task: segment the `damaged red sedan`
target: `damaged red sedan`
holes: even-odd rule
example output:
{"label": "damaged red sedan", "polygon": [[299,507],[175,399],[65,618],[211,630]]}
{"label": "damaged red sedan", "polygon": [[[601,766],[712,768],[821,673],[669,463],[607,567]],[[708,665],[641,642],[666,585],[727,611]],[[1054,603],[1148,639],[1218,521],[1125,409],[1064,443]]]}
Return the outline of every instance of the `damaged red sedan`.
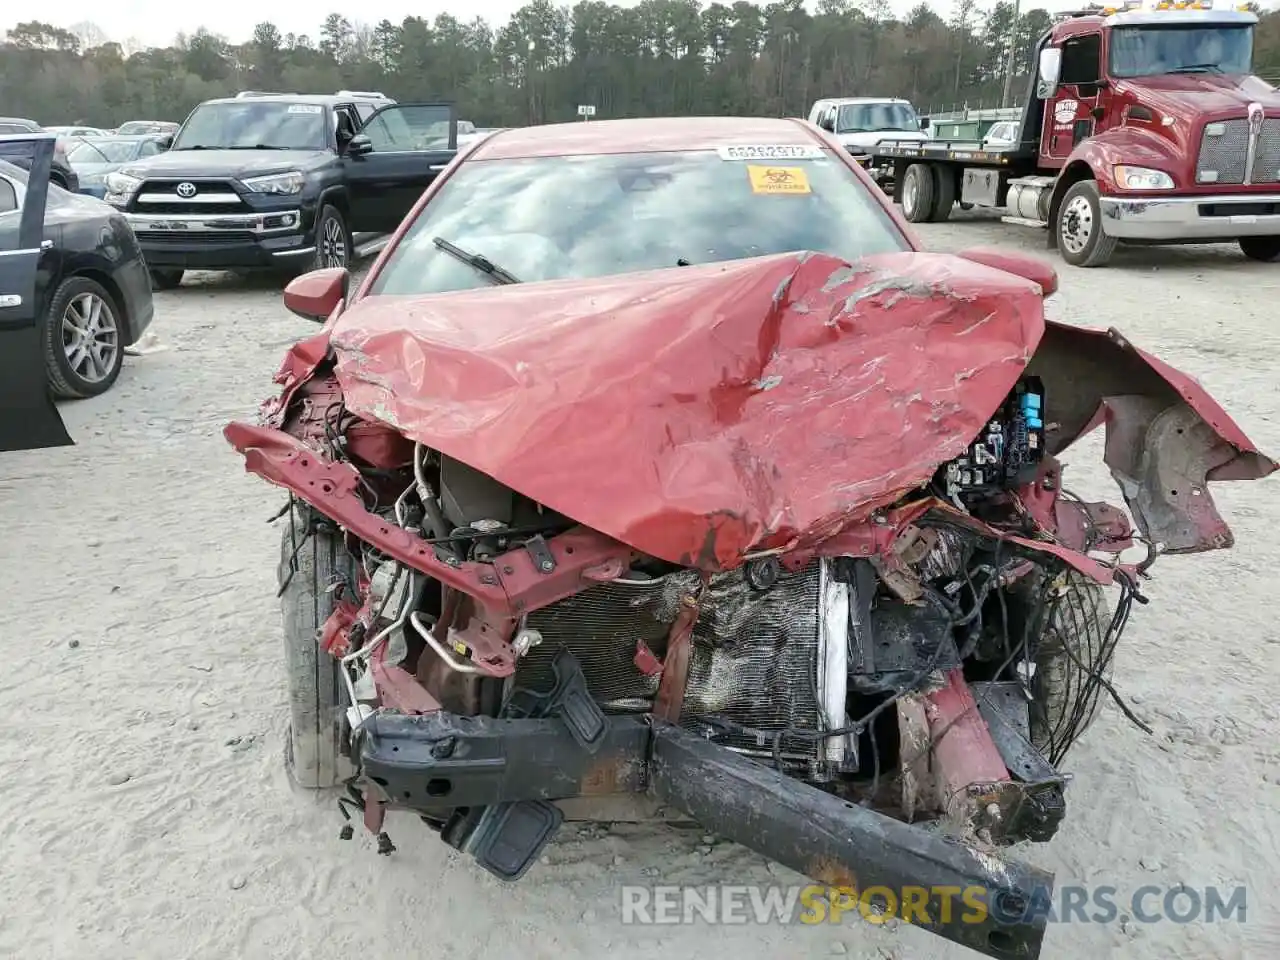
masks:
{"label": "damaged red sedan", "polygon": [[[1158,555],[1228,548],[1233,540],[1207,484],[1263,477],[1276,469],[1196,382],[1114,333],[1046,322],[1042,301],[1057,285],[1049,266],[987,249],[954,256],[926,253],[867,177],[827,135],[800,121],[721,118],[599,122],[502,131],[477,144],[434,182],[354,295],[344,270],[319,271],[291,283],[285,303],[324,327],[290,349],[258,421],[225,428],[250,471],[287,491],[280,572],[291,708],[290,771],[306,787],[337,787],[343,816],[357,816],[387,854],[386,811],[406,809],[497,876],[518,880],[567,816],[616,817],[619,797],[661,805],[832,887],[926,891],[909,920],[989,957],[1038,957],[1053,876],[991,851],[1018,840],[1048,840],[1066,814],[1062,758],[1109,695],[1112,655]],[[1096,426],[1106,426],[1105,456],[1128,510],[1069,494],[1057,455]],[[980,917],[942,901],[977,888],[987,908]]]}

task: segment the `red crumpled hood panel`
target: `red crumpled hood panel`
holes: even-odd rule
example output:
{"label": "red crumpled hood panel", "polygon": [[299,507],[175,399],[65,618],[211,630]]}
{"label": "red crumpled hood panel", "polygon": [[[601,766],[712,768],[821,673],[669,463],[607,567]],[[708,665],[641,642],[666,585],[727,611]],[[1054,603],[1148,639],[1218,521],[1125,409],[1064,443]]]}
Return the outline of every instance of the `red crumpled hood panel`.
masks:
{"label": "red crumpled hood panel", "polygon": [[590,280],[534,284],[420,298],[369,298],[359,302],[328,328],[347,407],[482,471],[528,497],[657,558],[707,569],[730,567],[755,550],[815,544],[923,483],[977,434],[1020,376],[1045,329],[1040,288],[1027,280],[948,255],[905,253],[868,258],[854,267],[826,255],[794,254]]}

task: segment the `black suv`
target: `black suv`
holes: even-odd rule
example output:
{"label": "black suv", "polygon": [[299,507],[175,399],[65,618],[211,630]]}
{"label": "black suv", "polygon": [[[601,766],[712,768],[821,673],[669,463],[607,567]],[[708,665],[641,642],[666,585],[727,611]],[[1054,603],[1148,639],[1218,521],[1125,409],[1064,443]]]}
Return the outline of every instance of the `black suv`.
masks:
{"label": "black suv", "polygon": [[126,212],[158,288],[178,286],[186,269],[249,271],[267,269],[294,274],[319,267],[344,266],[395,229],[425,189],[457,153],[457,120],[452,104],[398,104],[378,94],[343,91],[331,96],[243,93],[234,98],[210,100],[192,110],[166,152],[126,166],[106,178],[106,201]]}

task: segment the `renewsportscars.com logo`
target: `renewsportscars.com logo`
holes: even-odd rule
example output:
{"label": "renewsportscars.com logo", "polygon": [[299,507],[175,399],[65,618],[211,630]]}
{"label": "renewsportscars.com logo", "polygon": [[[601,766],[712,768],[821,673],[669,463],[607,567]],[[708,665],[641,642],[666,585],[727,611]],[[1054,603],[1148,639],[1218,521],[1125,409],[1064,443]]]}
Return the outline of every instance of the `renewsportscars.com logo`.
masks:
{"label": "renewsportscars.com logo", "polygon": [[904,887],[898,890],[876,885],[857,892],[854,888],[813,885],[788,887],[740,885],[681,886],[621,886],[622,923],[642,925],[717,924],[807,924],[838,923],[859,918],[876,924],[895,920],[918,924],[982,923],[1015,924],[1044,918],[1047,923],[1209,923],[1246,921],[1247,895],[1245,887],[1196,889],[1181,885],[1171,887],[1143,886],[1124,896],[1113,886],[1064,886],[1055,891],[1037,890],[1026,900],[991,895],[981,886]]}

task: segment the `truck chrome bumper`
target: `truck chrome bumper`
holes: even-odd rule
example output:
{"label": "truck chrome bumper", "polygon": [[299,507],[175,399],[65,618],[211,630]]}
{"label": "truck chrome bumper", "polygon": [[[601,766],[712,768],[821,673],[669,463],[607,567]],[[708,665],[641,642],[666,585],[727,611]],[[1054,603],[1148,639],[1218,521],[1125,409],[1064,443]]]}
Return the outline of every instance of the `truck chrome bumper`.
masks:
{"label": "truck chrome bumper", "polygon": [[1100,198],[1103,230],[1109,236],[1121,239],[1160,241],[1216,241],[1258,236],[1280,236],[1280,194],[1244,195],[1237,194],[1185,197],[1128,197],[1104,196]]}

